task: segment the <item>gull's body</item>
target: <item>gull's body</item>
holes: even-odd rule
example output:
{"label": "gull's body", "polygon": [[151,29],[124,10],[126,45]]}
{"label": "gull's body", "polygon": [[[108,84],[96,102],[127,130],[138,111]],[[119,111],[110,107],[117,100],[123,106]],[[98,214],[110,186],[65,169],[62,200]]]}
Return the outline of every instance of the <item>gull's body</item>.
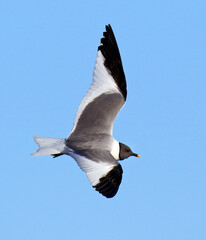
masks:
{"label": "gull's body", "polygon": [[117,162],[131,156],[135,156],[139,157],[139,155],[132,152],[130,148],[114,139],[112,135],[113,131],[113,124],[116,116],[124,104],[127,96],[126,81],[119,51],[111,26],[107,25],[98,50],[93,76],[93,81],[88,91],[81,102],[76,115],[72,131],[67,139],[59,139],[39,137],[35,137],[35,140],[39,146],[39,150],[32,155],[52,155],[56,157],[63,154],[67,154],[75,159],[80,167],[87,175],[93,187],[105,196],[109,198],[113,197],[117,193],[122,177],[122,166]]}

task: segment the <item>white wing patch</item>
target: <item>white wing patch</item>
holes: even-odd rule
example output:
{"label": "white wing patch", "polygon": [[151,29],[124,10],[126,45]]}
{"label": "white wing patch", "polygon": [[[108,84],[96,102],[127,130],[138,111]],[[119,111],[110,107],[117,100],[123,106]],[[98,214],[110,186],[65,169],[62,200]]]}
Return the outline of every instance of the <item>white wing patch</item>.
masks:
{"label": "white wing patch", "polygon": [[71,153],[70,156],[72,156],[76,161],[81,169],[86,173],[89,180],[92,185],[93,186],[97,185],[100,182],[99,179],[107,175],[108,172],[114,168],[114,166],[116,166],[119,164],[117,163],[106,162],[108,161],[102,162],[98,161],[98,162],[91,160],[83,156],[73,153]]}
{"label": "white wing patch", "polygon": [[70,134],[75,130],[78,120],[83,111],[87,105],[95,99],[95,98],[104,93],[118,93],[122,95],[118,88],[118,87],[113,78],[108,71],[104,65],[104,63],[105,59],[100,50],[97,53],[96,61],[94,70],[93,75],[93,81],[89,89],[80,104],[75,118],[73,128]]}

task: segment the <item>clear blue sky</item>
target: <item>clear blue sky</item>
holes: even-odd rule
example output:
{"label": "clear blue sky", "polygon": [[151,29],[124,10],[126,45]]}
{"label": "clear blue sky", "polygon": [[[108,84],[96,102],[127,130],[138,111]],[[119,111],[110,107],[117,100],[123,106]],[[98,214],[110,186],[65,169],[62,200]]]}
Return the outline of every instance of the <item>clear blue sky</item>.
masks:
{"label": "clear blue sky", "polygon": [[[7,0],[0,3],[0,104],[1,108],[0,133],[1,164],[0,171],[0,238],[5,240],[40,239],[58,240],[79,239],[89,240],[124,239],[158,240],[163,239],[172,240],[177,239],[185,240],[206,239],[205,223],[206,219],[206,61],[206,2],[185,0],[149,1],[55,1],[51,0],[11,1]],[[105,27],[109,23],[113,26],[120,50],[128,85],[128,98],[125,106],[115,121],[114,135],[116,139],[129,145],[133,150],[141,155],[141,159],[131,158],[122,162],[124,171],[123,180],[118,193],[113,199],[107,199],[93,190],[88,180],[72,158],[65,156],[54,159],[49,156],[41,157],[31,157],[30,153],[35,151],[37,147],[33,140],[33,135],[52,137],[67,137],[72,127],[77,108],[91,82],[97,47]]]}

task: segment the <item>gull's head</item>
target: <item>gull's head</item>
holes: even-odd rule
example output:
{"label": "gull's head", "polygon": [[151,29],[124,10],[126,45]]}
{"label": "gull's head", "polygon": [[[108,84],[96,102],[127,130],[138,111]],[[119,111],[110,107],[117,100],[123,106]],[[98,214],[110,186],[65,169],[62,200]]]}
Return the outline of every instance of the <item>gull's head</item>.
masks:
{"label": "gull's head", "polygon": [[131,156],[140,157],[140,155],[135,153],[126,145],[122,143],[119,143],[120,146],[119,159],[122,160]]}

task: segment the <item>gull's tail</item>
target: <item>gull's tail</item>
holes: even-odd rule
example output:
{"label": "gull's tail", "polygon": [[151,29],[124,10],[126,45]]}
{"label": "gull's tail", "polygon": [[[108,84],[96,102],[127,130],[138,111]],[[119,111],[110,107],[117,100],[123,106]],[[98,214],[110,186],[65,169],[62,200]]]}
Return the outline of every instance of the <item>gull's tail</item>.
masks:
{"label": "gull's tail", "polygon": [[66,146],[65,141],[65,139],[55,138],[39,137],[35,136],[34,139],[37,144],[38,144],[39,148],[36,152],[31,154],[33,156],[49,155],[58,156],[64,154],[64,150]]}

